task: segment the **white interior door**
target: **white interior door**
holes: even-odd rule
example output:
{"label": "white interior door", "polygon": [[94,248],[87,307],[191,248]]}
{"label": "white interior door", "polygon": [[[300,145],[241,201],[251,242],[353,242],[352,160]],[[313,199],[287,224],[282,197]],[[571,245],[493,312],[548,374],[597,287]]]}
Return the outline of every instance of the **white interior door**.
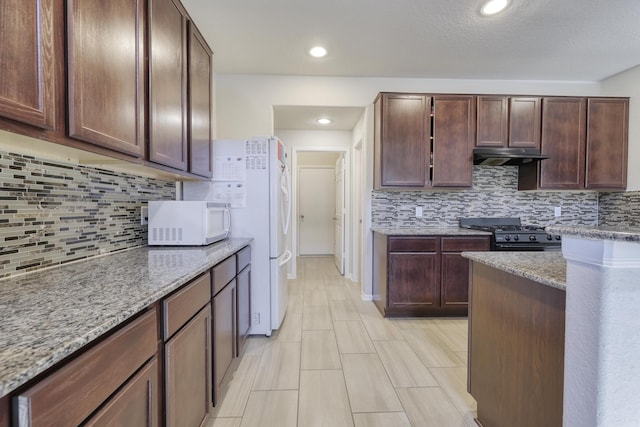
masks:
{"label": "white interior door", "polygon": [[331,255],[334,251],[334,208],[335,192],[334,188],[335,172],[333,167],[300,167],[298,173],[298,246],[300,255]]}
{"label": "white interior door", "polygon": [[344,245],[345,240],[344,231],[345,199],[344,161],[344,156],[340,156],[340,158],[336,161],[335,172],[335,207],[333,219],[334,223],[334,261],[337,268],[341,275],[344,275],[344,266],[345,262]]}

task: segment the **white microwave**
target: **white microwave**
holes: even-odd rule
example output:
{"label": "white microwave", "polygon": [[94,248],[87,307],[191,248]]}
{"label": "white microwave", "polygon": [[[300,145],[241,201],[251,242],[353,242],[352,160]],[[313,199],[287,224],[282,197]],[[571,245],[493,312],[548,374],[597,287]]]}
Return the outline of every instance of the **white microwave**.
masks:
{"label": "white microwave", "polygon": [[205,201],[148,201],[148,245],[195,246],[207,245],[228,238],[231,222],[230,208],[228,204],[216,203]]}

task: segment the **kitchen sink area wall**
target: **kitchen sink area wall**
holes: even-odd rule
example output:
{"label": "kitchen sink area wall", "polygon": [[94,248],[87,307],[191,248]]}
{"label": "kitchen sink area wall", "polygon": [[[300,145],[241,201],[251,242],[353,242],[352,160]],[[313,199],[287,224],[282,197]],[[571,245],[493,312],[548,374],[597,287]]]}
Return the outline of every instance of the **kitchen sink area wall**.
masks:
{"label": "kitchen sink area wall", "polygon": [[[598,225],[598,193],[593,191],[518,191],[518,166],[493,167],[489,166],[473,166],[473,188],[455,191],[372,191],[372,225],[382,227],[439,227],[458,226],[459,217],[520,217],[523,224],[538,225]],[[421,218],[416,217],[416,206],[423,207],[423,214]],[[561,216],[555,217],[554,207],[561,207]]]}
{"label": "kitchen sink area wall", "polygon": [[0,277],[7,277],[25,272],[124,249],[145,245],[147,240],[147,225],[141,225],[140,213],[142,204],[153,199],[175,199],[175,183],[96,168],[0,151],[0,228]]}

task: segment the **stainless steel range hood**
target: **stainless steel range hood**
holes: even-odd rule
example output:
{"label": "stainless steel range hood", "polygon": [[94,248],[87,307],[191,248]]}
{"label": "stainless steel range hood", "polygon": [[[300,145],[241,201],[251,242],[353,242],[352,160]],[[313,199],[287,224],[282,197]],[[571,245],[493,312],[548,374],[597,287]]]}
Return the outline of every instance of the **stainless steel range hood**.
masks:
{"label": "stainless steel range hood", "polygon": [[474,165],[504,166],[507,165],[522,165],[538,161],[549,158],[549,156],[542,155],[539,149],[535,148],[508,148],[500,147],[496,148],[488,147],[478,147],[473,150],[474,158]]}

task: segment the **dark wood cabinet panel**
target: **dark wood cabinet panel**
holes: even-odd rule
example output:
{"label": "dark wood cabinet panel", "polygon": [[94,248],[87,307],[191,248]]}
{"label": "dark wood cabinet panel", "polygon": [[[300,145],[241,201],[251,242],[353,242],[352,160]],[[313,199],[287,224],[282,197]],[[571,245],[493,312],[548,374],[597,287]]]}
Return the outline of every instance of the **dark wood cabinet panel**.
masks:
{"label": "dark wood cabinet panel", "polygon": [[502,147],[506,145],[508,134],[508,106],[509,108],[508,98],[503,96],[478,96],[477,101],[476,146],[489,147]]}
{"label": "dark wood cabinet panel", "polygon": [[33,386],[13,398],[16,415],[20,421],[17,425],[21,426],[26,425],[34,427],[51,425],[51,420],[56,420],[57,425],[78,425],[92,413],[138,369],[157,352],[158,341],[157,330],[158,326],[155,307],[134,320]]}
{"label": "dark wood cabinet panel", "polygon": [[562,426],[565,320],[565,292],[557,289],[474,262],[472,268],[471,300],[469,318],[469,346],[468,383],[469,391],[477,402],[477,418],[484,426],[517,426],[521,427]]}
{"label": "dark wood cabinet panel", "polygon": [[210,411],[212,403],[211,390],[212,366],[211,347],[211,307],[209,303],[177,333],[165,346],[165,361],[166,427],[200,427]]}
{"label": "dark wood cabinet panel", "polygon": [[180,5],[171,0],[149,0],[149,133],[149,160],[167,166],[181,170],[187,170],[187,92],[186,88],[187,76],[187,24],[186,13]]}
{"label": "dark wood cabinet panel", "polygon": [[563,98],[543,98],[542,117],[541,152],[551,158],[540,161],[540,178],[539,187],[545,189],[579,189],[584,187],[586,131],[586,98],[561,97]]}
{"label": "dark wood cabinet panel", "polygon": [[211,50],[198,30],[193,23],[189,22],[189,65],[188,69],[189,81],[189,120],[188,124],[189,132],[188,136],[189,146],[189,172],[206,177],[212,177],[212,162],[211,153],[212,129],[211,125],[212,109],[212,64],[211,60],[212,54]]}
{"label": "dark wood cabinet panel", "polygon": [[237,357],[242,356],[246,340],[248,336],[251,325],[251,266],[249,265],[244,268],[238,275],[236,279],[237,283],[237,341],[236,345],[237,349]]}
{"label": "dark wood cabinet panel", "polygon": [[519,148],[540,148],[541,116],[541,98],[537,97],[509,97],[509,131],[508,146]]}
{"label": "dark wood cabinet panel", "polygon": [[0,427],[10,427],[10,396],[5,396],[0,399]]}
{"label": "dark wood cabinet panel", "polygon": [[628,128],[628,115],[629,103],[628,99],[614,98],[589,98],[587,108],[587,127],[585,189],[626,189],[627,172]]}
{"label": "dark wood cabinet panel", "polygon": [[469,275],[469,260],[463,257],[458,253],[441,253],[441,306],[460,306],[467,307],[468,303]]}
{"label": "dark wood cabinet panel", "polygon": [[144,64],[144,1],[115,0],[106,2],[101,0],[69,0],[67,4],[68,36],[68,108],[69,136],[91,143],[138,157],[144,157],[144,87],[145,83]]}
{"label": "dark wood cabinet panel", "polygon": [[163,338],[166,341],[205,305],[210,303],[211,297],[211,277],[210,273],[205,273],[194,280],[164,300],[162,304],[164,316],[163,317]]}
{"label": "dark wood cabinet panel", "polygon": [[434,111],[433,124],[433,144],[432,179],[431,183],[433,187],[463,187],[472,185],[473,151],[476,128],[476,116],[475,111],[476,101],[474,96],[453,95],[449,96],[440,95],[433,98]]}
{"label": "dark wood cabinet panel", "polygon": [[407,253],[399,253],[393,252],[388,254],[388,272],[389,276],[388,303],[389,308],[414,309],[421,309],[439,305],[440,293],[438,276],[439,272],[439,255],[435,252]]}
{"label": "dark wood cabinet panel", "polygon": [[214,344],[213,351],[213,402],[216,406],[220,401],[221,397],[224,393],[232,372],[231,366],[236,354],[236,327],[235,323],[236,291],[236,281],[234,279],[225,287],[217,293],[213,299],[213,340]]}
{"label": "dark wood cabinet panel", "polygon": [[430,124],[429,116],[430,108],[430,98],[423,95],[415,95],[386,93],[379,95],[375,103],[375,152],[374,183],[375,188],[394,187],[425,187],[428,183],[428,175]]}
{"label": "dark wood cabinet panel", "polygon": [[0,116],[45,129],[54,129],[56,116],[56,61],[62,61],[62,58],[58,58],[54,47],[55,30],[54,25],[61,26],[63,22],[56,22],[54,14],[54,0],[36,0],[32,1],[16,0],[1,0],[0,5],[0,63],[2,67],[0,74]]}
{"label": "dark wood cabinet panel", "polygon": [[158,363],[155,356],[148,364],[132,378],[127,383],[114,397],[110,398],[107,404],[83,426],[92,427],[125,426],[136,427],[157,427],[161,425],[159,421],[159,400]]}

